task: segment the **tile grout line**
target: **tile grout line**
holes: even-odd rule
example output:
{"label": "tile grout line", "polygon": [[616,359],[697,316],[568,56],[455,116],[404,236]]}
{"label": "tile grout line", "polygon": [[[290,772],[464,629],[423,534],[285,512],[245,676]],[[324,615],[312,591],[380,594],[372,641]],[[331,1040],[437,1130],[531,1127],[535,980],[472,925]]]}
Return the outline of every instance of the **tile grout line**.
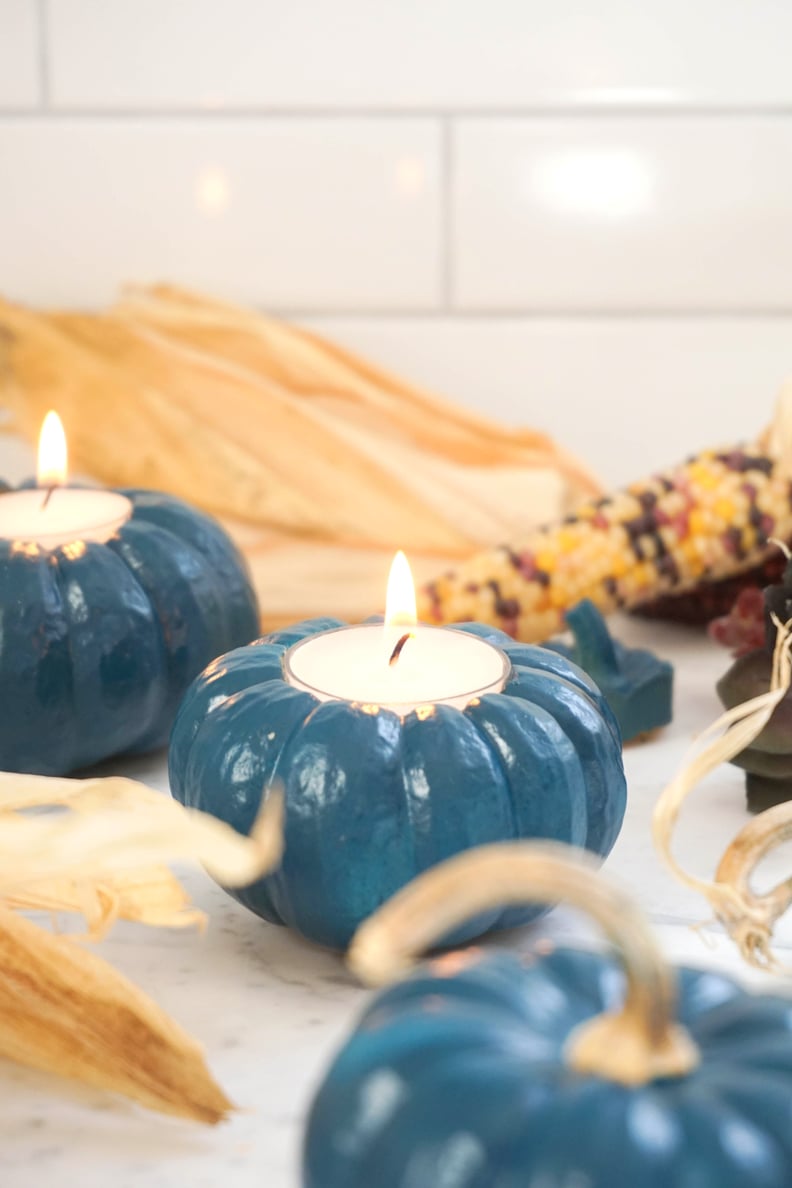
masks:
{"label": "tile grout line", "polygon": [[346,308],[335,306],[326,308],[282,306],[255,301],[253,307],[283,318],[328,320],[337,319],[406,321],[413,319],[424,321],[492,321],[529,323],[548,322],[591,322],[600,323],[665,321],[687,323],[694,321],[720,323],[732,320],[787,322],[792,316],[792,308],[741,308],[714,310],[705,307],[600,309],[573,307],[566,309],[478,307],[390,307]]}
{"label": "tile grout line", "polygon": [[[49,11],[48,0],[37,0],[38,32],[38,38],[37,51],[40,93],[39,98],[39,112],[43,111],[49,114],[50,110],[49,42]],[[31,116],[39,113],[32,111]]]}
{"label": "tile grout line", "polygon": [[[529,105],[509,108],[368,106],[280,107],[265,104],[224,108],[194,105],[166,107],[122,107],[61,104],[46,109],[53,120],[81,119],[158,121],[171,119],[191,121],[195,120],[240,121],[263,119],[326,120],[338,119],[423,120],[433,119],[495,121],[578,120],[600,120],[604,123],[635,119],[648,121],[701,119],[707,121],[753,119],[792,119],[792,104],[762,105],[681,106],[672,108],[635,105],[612,107],[557,105],[553,106]],[[46,58],[45,71],[49,103],[48,36],[48,0],[37,0],[40,26],[40,57]],[[40,115],[40,109],[24,110],[0,107],[0,117],[26,120]]]}

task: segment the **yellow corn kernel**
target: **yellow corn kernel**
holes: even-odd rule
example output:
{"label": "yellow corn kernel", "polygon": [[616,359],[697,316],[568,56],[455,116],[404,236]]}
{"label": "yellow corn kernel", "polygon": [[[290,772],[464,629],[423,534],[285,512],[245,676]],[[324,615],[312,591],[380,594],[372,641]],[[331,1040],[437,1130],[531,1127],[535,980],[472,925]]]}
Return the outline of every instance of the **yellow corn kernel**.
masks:
{"label": "yellow corn kernel", "polygon": [[689,535],[695,536],[701,534],[706,530],[707,522],[706,512],[699,508],[693,508],[690,512],[688,517]]}
{"label": "yellow corn kernel", "polygon": [[571,526],[565,526],[560,529],[557,536],[558,547],[563,552],[570,552],[577,547],[580,539],[580,535],[578,530]]}
{"label": "yellow corn kernel", "polygon": [[558,554],[554,551],[548,550],[543,550],[535,553],[535,562],[538,569],[550,573],[555,569]]}
{"label": "yellow corn kernel", "polygon": [[708,490],[719,485],[721,480],[720,468],[716,468],[706,455],[688,466],[687,475],[692,485],[696,485]]}
{"label": "yellow corn kernel", "polygon": [[735,513],[734,501],[729,498],[723,497],[716,500],[713,506],[713,510],[717,516],[724,521],[730,522],[734,519]]}
{"label": "yellow corn kernel", "polygon": [[569,594],[565,586],[561,586],[557,581],[548,591],[548,600],[550,605],[556,609],[570,606]]}

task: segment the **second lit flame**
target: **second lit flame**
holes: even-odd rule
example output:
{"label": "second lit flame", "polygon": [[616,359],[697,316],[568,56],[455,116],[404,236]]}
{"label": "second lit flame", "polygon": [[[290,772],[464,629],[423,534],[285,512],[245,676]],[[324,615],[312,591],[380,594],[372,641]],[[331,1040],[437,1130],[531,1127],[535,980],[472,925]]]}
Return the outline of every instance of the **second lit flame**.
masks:
{"label": "second lit flame", "polygon": [[414,626],[417,622],[417,613],[415,587],[409,564],[404,553],[400,550],[396,553],[391,568],[387,588],[385,622],[386,626]]}
{"label": "second lit flame", "polygon": [[40,432],[38,450],[37,481],[39,486],[48,488],[65,485],[68,471],[68,458],[66,438],[62,422],[56,412],[50,410],[45,418]]}

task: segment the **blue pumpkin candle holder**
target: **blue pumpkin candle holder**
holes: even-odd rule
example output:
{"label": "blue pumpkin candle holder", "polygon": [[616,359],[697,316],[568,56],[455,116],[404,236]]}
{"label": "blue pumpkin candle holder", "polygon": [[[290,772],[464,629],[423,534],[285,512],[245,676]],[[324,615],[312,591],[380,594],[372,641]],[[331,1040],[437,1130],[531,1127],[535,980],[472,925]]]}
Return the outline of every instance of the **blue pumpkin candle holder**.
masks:
{"label": "blue pumpkin candle holder", "polygon": [[213,657],[256,636],[259,620],[257,602],[243,559],[220,525],[176,498],[148,491],[95,491],[71,486],[44,491],[31,488],[0,494],[0,610],[3,619],[0,652],[0,769],[50,775],[63,774],[125,752],[144,752],[165,745],[181,697],[193,679]]}
{"label": "blue pumpkin candle holder", "polygon": [[[552,651],[516,643],[502,632],[483,626],[389,628],[369,623],[351,629],[338,620],[318,618],[275,633],[218,659],[194,682],[181,707],[172,733],[169,762],[171,789],[177,800],[210,813],[247,833],[272,787],[282,787],[285,798],[285,856],[280,870],[233,895],[263,919],[285,925],[323,945],[343,949],[361,921],[420,872],[459,851],[487,842],[533,837],[556,838],[607,855],[621,827],[626,796],[618,724],[598,689],[580,669]],[[463,939],[530,919],[537,909],[493,910],[465,927]]]}

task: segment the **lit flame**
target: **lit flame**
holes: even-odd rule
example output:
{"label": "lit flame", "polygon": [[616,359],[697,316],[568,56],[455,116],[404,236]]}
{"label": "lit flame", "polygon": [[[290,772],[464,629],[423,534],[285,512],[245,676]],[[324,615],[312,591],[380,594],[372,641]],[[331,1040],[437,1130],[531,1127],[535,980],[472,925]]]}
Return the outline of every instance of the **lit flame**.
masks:
{"label": "lit flame", "polygon": [[415,587],[409,564],[404,553],[400,550],[396,553],[391,568],[387,588],[385,622],[388,626],[406,625],[411,626],[417,624],[417,613]]}
{"label": "lit flame", "polygon": [[45,418],[40,432],[38,450],[37,480],[40,487],[64,486],[67,478],[68,466],[67,444],[63,424],[56,412],[50,410]]}

